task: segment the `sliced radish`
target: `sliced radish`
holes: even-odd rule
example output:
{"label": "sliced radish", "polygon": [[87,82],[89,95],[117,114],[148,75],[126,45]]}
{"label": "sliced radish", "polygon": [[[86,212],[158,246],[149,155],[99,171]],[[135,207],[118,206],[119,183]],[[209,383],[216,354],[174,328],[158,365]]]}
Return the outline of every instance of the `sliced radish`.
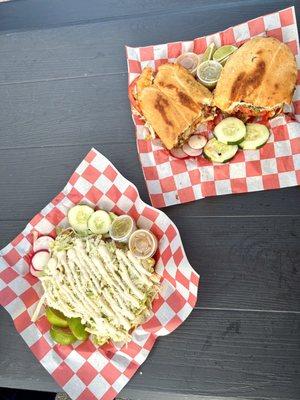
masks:
{"label": "sliced radish", "polygon": [[42,271],[43,269],[47,264],[50,258],[50,253],[46,250],[40,250],[34,254],[31,260],[31,266],[37,271]]}
{"label": "sliced radish", "polygon": [[54,239],[51,237],[47,235],[43,235],[45,236],[41,236],[36,239],[33,245],[33,251],[36,252],[40,251],[41,250],[45,250],[49,251],[49,248],[50,244],[54,242]]}
{"label": "sliced radish", "polygon": [[206,123],[202,123],[198,125],[196,129],[193,133],[194,134],[201,134],[203,132],[207,132],[207,125]]}
{"label": "sliced radish", "polygon": [[176,158],[182,159],[187,157],[188,155],[181,149],[183,148],[174,148],[170,150],[171,155],[175,157]]}
{"label": "sliced radish", "polygon": [[200,156],[202,153],[202,149],[193,149],[193,148],[188,145],[190,144],[185,143],[183,146],[183,151],[188,155],[192,157]]}
{"label": "sliced radish", "polygon": [[193,149],[198,150],[204,148],[205,144],[206,146],[207,141],[206,137],[205,137],[202,135],[193,135],[189,138],[188,143],[188,145]]}
{"label": "sliced radish", "polygon": [[38,278],[39,277],[42,275],[42,271],[38,271],[33,268],[33,266],[30,266],[30,273],[34,276]]}

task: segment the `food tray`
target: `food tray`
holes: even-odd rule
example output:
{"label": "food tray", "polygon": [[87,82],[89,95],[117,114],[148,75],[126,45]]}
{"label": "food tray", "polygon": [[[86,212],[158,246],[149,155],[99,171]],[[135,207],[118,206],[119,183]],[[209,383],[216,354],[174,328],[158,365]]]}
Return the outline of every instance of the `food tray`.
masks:
{"label": "food tray", "polygon": [[[293,99],[293,113],[285,116],[280,116],[269,121],[268,127],[272,133],[267,144],[258,150],[239,151],[231,161],[225,164],[214,164],[202,157],[192,157],[185,159],[176,159],[162,145],[160,139],[148,140],[149,133],[142,120],[132,112],[132,117],[136,127],[136,134],[137,148],[144,176],[152,204],[159,208],[192,201],[209,196],[213,196],[282,188],[300,184],[300,69],[299,42],[294,8],[290,7],[281,11],[257,18],[215,34],[187,41],[136,48],[126,47],[127,56],[129,84],[137,77],[147,65],[155,69],[160,65],[168,61],[173,62],[182,52],[194,52],[201,55],[210,43],[214,42],[218,47],[229,44],[240,45],[245,41],[255,36],[262,35],[272,36],[285,43],[289,46],[296,57],[298,72],[297,86]],[[209,135],[207,128],[203,125],[202,134]]]}
{"label": "food tray", "polygon": [[[77,168],[64,188],[45,208],[32,219],[21,233],[0,252],[0,303],[10,314],[16,328],[35,356],[61,387],[73,399],[89,400],[98,399],[110,400],[114,398],[127,383],[147,357],[158,336],[167,335],[179,326],[189,315],[196,303],[199,277],[188,262],[177,228],[163,212],[145,204],[141,199],[135,186],[122,176],[109,160],[93,148]],[[26,259],[33,242],[32,231],[36,230],[41,234],[53,234],[56,226],[67,226],[67,210],[80,202],[120,214],[128,214],[133,217],[139,226],[151,230],[159,240],[157,255],[156,272],[162,276],[160,296],[153,301],[153,311],[150,319],[134,331],[131,342],[123,346],[108,344],[98,348],[89,340],[85,342],[68,346],[55,344],[49,334],[50,325],[44,315],[35,323],[31,322],[31,317],[42,294],[42,284],[30,274]]]}

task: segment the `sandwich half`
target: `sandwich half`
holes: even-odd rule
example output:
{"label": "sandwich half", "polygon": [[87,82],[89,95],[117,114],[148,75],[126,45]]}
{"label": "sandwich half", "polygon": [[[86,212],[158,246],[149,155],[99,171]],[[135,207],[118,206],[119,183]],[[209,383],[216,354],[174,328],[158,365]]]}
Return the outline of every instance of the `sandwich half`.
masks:
{"label": "sandwich half", "polygon": [[159,66],[156,76],[151,68],[145,68],[136,83],[136,92],[135,96],[140,114],[144,119],[148,128],[156,133],[165,145],[167,149],[171,149],[184,143],[193,132],[199,124],[213,118],[214,114],[212,106],[212,93],[195,79],[186,69],[181,66],[176,64],[167,63]]}
{"label": "sandwich half", "polygon": [[233,115],[246,120],[252,117],[257,117],[272,118],[280,112],[285,104],[291,104],[296,82],[297,74],[297,70],[295,58],[288,46],[272,37],[258,37],[250,40],[244,44],[234,53],[230,57],[226,63],[217,84],[214,94],[214,104],[225,113]]}

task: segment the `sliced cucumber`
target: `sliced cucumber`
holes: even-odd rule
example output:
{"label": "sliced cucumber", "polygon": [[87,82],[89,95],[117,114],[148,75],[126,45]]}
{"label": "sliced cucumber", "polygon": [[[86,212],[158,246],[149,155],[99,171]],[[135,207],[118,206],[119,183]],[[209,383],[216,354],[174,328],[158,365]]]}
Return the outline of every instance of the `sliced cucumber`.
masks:
{"label": "sliced cucumber", "polygon": [[97,210],[99,211],[96,211],[89,217],[88,222],[88,227],[93,233],[98,234],[106,234],[109,230],[112,222],[110,216],[106,211],[102,210]]}
{"label": "sliced cucumber", "polygon": [[244,140],[246,133],[246,127],[244,123],[240,119],[233,117],[229,117],[224,119],[218,124],[216,126],[214,130],[214,135],[217,139],[219,141],[225,144],[233,144],[231,145],[237,144]]}
{"label": "sliced cucumber", "polygon": [[88,230],[88,220],[90,217],[94,212],[94,210],[90,207],[86,205],[76,205],[69,210],[68,215],[68,219],[71,226],[75,231],[80,232],[84,232]]}
{"label": "sliced cucumber", "polygon": [[252,150],[257,149],[261,147],[268,141],[270,134],[268,128],[264,125],[256,123],[249,123],[247,124],[246,125],[246,136],[244,140],[239,144],[239,147],[245,150]]}
{"label": "sliced cucumber", "polygon": [[222,143],[215,138],[211,138],[205,146],[204,149],[204,156],[208,159],[213,162],[222,163],[224,163],[232,159],[238,150],[238,146],[236,145],[230,145]]}

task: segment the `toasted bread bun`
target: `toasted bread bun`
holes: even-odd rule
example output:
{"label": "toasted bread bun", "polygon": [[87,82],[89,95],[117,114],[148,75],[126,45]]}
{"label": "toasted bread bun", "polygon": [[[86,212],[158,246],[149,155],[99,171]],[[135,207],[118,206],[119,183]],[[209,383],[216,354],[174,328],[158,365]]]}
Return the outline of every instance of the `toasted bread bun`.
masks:
{"label": "toasted bread bun", "polygon": [[181,107],[178,107],[178,104],[171,99],[154,86],[150,86],[145,88],[140,94],[139,99],[140,106],[143,112],[144,117],[148,123],[149,123],[165,145],[168,150],[176,146],[181,135],[190,125],[190,119],[187,119]]}
{"label": "toasted bread bun", "polygon": [[296,81],[297,73],[295,58],[288,46],[272,37],[258,37],[250,40],[244,44],[234,53],[230,57],[224,67],[214,93],[214,104],[224,112],[230,112],[240,103],[245,103],[257,107],[261,107],[268,110],[282,105],[291,103]]}
{"label": "toasted bread bun", "polygon": [[200,123],[204,117],[203,108],[212,103],[212,93],[202,85],[196,81],[194,77],[185,69],[181,65],[167,63],[159,67],[155,79],[151,68],[144,69],[140,77],[137,82],[137,97],[139,106],[146,121],[151,126],[167,148],[170,149],[178,145],[182,138],[187,138],[192,132],[191,127],[195,128],[195,122]]}
{"label": "toasted bread bun", "polygon": [[147,67],[143,69],[143,70],[137,81],[136,86],[137,94],[141,93],[144,89],[144,88],[148,87],[152,85],[154,79],[153,72],[152,68],[148,67]]}
{"label": "toasted bread bun", "polygon": [[172,97],[180,105],[197,113],[199,112],[199,108],[201,109],[203,105],[211,105],[213,96],[212,94],[207,88],[197,81],[191,73],[179,64],[166,63],[160,66],[154,80],[155,85],[168,96]]}

